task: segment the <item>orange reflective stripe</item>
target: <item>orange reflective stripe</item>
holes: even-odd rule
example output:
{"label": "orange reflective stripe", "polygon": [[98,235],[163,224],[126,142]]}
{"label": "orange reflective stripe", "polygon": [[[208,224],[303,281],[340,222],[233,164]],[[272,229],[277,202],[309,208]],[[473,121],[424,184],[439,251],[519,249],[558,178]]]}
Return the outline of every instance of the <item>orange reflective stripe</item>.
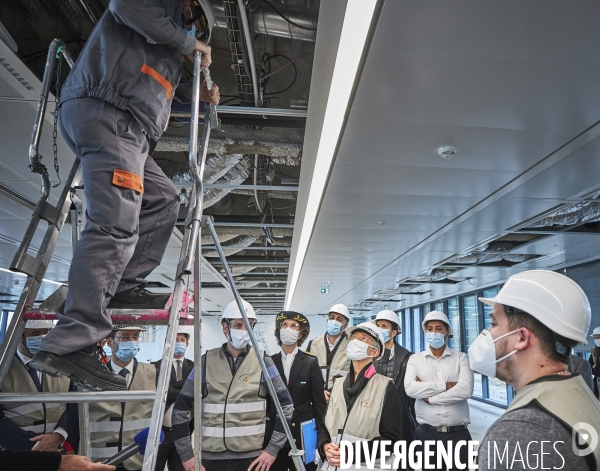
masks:
{"label": "orange reflective stripe", "polygon": [[141,67],[141,72],[150,76],[153,78],[165,88],[166,92],[167,98],[170,99],[172,94],[173,88],[169,81],[166,79],[154,69],[146,64]]}
{"label": "orange reflective stripe", "polygon": [[112,183],[114,185],[133,190],[139,193],[143,194],[144,192],[142,181],[142,178],[138,175],[134,173],[119,169],[115,169],[113,175]]}

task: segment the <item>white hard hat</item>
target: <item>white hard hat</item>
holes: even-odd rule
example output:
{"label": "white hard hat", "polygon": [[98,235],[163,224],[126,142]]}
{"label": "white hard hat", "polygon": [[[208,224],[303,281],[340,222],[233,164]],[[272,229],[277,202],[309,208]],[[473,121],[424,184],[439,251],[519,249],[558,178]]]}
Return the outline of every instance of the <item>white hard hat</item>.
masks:
{"label": "white hard hat", "polygon": [[132,330],[143,331],[147,331],[147,327],[141,325],[133,324],[120,324],[118,325],[113,325],[113,331]]}
{"label": "white hard hat", "polygon": [[371,322],[364,322],[352,328],[352,334],[360,331],[365,333],[373,338],[376,342],[380,351],[379,356],[374,360],[380,359],[383,355],[385,351],[384,345],[385,345],[383,334],[380,328],[375,325]]}
{"label": "white hard hat", "polygon": [[480,301],[491,306],[497,303],[519,309],[531,315],[555,333],[567,339],[573,340],[580,344],[588,343],[586,338],[591,319],[591,309],[587,296],[578,284],[566,276],[547,270],[530,270],[511,276],[494,298],[479,298]]}
{"label": "white hard hat", "polygon": [[343,304],[337,304],[335,305],[334,305],[329,309],[328,314],[334,312],[332,313],[337,313],[343,315],[346,319],[350,320],[350,316],[348,308]]}
{"label": "white hard hat", "polygon": [[402,333],[402,331],[399,317],[397,313],[391,310],[383,310],[378,313],[373,321],[374,325],[379,320],[386,320],[390,322],[395,323],[398,327],[398,333]]}
{"label": "white hard hat", "polygon": [[435,321],[433,320],[444,322],[447,326],[449,330],[450,328],[450,323],[448,318],[445,313],[444,313],[440,311],[432,311],[428,313],[427,313],[423,320],[422,325],[423,330],[425,330],[426,326],[429,321]]}
{"label": "white hard hat", "polygon": [[[195,11],[199,8],[203,10],[204,16],[206,20],[205,26],[207,27],[208,31],[207,40],[202,42],[209,43],[211,38],[211,34],[215,24],[215,16],[213,8],[210,1],[206,0],[190,0],[190,4]],[[201,38],[202,41],[205,38]]]}
{"label": "white hard hat", "polygon": [[[225,307],[222,313],[222,320],[227,319],[238,319],[242,317],[241,313],[235,300],[233,300]],[[257,319],[254,309],[251,304],[244,300],[242,302],[248,318],[251,319]]]}
{"label": "white hard hat", "polygon": [[189,336],[187,337],[191,337],[193,334],[193,326],[178,326],[177,330],[177,334],[185,334]]}
{"label": "white hard hat", "polygon": [[600,326],[595,328],[594,328],[593,332],[590,336],[594,337],[592,336],[596,335],[600,335]]}
{"label": "white hard hat", "polygon": [[51,320],[43,320],[39,319],[41,320],[29,320],[26,322],[25,329],[50,329],[54,327],[54,322]]}

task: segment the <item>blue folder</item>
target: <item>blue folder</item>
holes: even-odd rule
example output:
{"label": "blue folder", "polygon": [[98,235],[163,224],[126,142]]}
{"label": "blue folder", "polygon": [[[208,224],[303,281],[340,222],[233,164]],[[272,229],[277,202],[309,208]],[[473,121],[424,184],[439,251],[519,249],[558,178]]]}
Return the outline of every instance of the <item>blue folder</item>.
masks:
{"label": "blue folder", "polygon": [[311,420],[300,423],[302,444],[302,448],[305,453],[305,458],[304,460],[305,464],[311,463],[316,460],[317,446],[317,430],[315,418]]}

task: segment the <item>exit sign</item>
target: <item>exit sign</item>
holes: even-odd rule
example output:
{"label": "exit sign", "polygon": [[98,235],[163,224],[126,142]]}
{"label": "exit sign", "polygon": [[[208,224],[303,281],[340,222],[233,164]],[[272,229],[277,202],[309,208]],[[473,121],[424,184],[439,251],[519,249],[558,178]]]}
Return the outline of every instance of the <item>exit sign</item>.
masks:
{"label": "exit sign", "polygon": [[321,293],[324,294],[328,294],[329,292],[329,287],[321,287]]}

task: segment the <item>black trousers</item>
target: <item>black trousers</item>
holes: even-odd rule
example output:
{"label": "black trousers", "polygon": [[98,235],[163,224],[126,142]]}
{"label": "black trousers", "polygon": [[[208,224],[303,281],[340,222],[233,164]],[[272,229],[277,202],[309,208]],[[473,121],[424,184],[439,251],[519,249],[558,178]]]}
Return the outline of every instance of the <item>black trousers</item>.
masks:
{"label": "black trousers", "polygon": [[[295,471],[296,469],[293,460],[289,455],[290,448],[282,448],[279,452],[273,464],[270,469],[270,471],[288,471],[286,470]],[[314,463],[304,464],[306,471],[316,471],[316,464]]]}
{"label": "black trousers", "polygon": [[257,458],[234,459],[214,460],[202,460],[202,463],[206,470],[207,471],[247,471],[249,466]]}
{"label": "black trousers", "polygon": [[158,447],[155,471],[164,471],[166,465],[168,464],[169,471],[184,471],[183,464],[174,444],[172,431],[169,428],[163,427],[164,437],[164,442]]}
{"label": "black trousers", "polygon": [[[468,429],[452,432],[447,432],[445,433],[428,430],[420,424],[418,424],[415,431],[415,439],[420,441],[431,440],[440,441],[445,444],[448,441],[452,441],[453,446],[452,451],[457,442],[463,440],[469,441],[472,439]],[[460,449],[460,461],[468,466],[468,450],[467,446],[462,446]],[[429,448],[435,451],[434,457],[430,459],[430,463],[435,466],[437,462],[437,446]],[[459,468],[447,468],[443,463],[441,468],[431,468],[440,471],[452,471]],[[423,452],[423,446],[415,446],[415,451]],[[453,465],[454,463],[454,453],[452,453]]]}

